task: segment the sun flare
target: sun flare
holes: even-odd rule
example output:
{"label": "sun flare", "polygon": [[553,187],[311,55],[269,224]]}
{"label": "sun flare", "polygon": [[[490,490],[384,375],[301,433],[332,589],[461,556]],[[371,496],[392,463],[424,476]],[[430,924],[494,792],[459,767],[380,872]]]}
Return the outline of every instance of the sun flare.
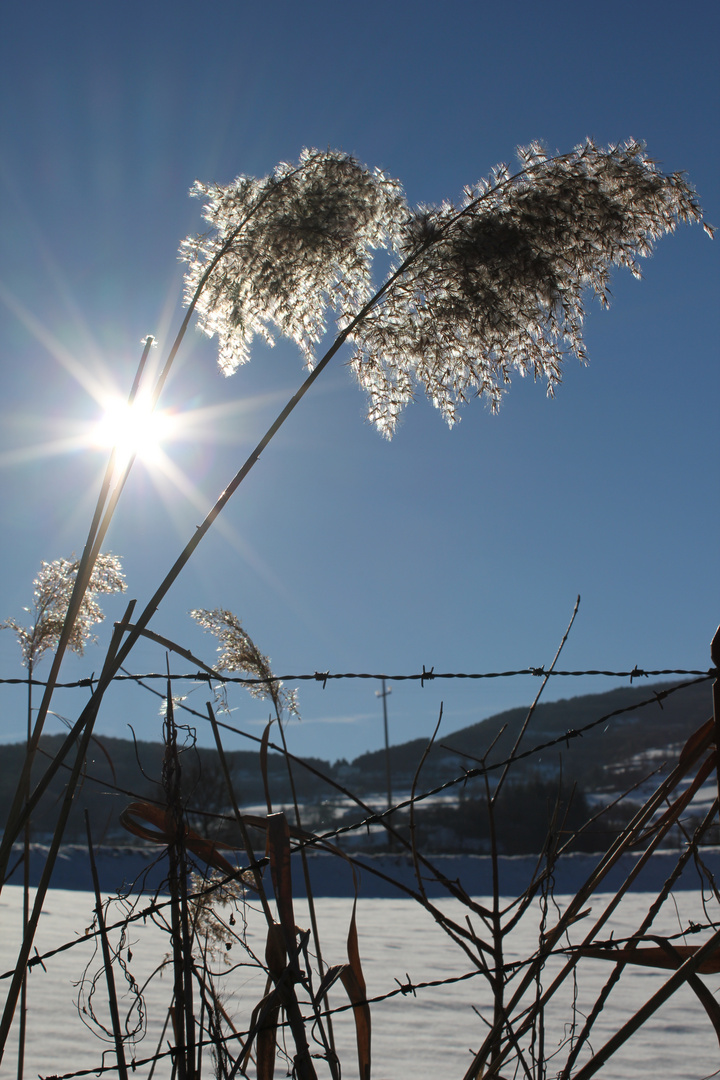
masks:
{"label": "sun flare", "polygon": [[93,428],[92,443],[99,448],[114,448],[120,459],[126,460],[134,455],[146,463],[157,462],[162,443],[172,437],[174,426],[174,417],[167,411],[153,410],[150,401],[138,398],[131,405],[125,400],[117,398],[106,403],[104,413]]}

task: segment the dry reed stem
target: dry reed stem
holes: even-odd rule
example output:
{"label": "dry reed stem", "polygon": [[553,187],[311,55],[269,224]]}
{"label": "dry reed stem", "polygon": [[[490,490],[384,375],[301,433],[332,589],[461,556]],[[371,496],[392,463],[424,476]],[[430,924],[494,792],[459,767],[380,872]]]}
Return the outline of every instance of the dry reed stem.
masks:
{"label": "dry reed stem", "polygon": [[111,1019],[117,1061],[118,1073],[120,1080],[128,1080],[127,1066],[125,1059],[123,1039],[120,1023],[112,960],[104,917],[102,900],[96,863],[93,847],[89,814],[85,809],[85,818],[88,848],[95,899],[95,911],[98,924],[108,996],[108,1002]]}

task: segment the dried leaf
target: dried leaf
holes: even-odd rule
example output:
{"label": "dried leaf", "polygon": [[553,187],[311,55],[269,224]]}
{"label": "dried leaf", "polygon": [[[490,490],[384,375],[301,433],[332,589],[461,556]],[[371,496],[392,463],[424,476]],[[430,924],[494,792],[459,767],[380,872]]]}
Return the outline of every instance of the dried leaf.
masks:
{"label": "dried leaf", "polygon": [[359,952],[356,919],[356,901],[354,902],[347,942],[349,965],[341,973],[341,979],[352,1005],[356,1028],[356,1034],[360,1080],[370,1080],[371,1070],[371,1014],[367,999],[366,987]]}
{"label": "dried leaf", "polygon": [[268,814],[272,814],[272,803],[270,794],[268,770],[268,751],[269,737],[272,721],[270,721],[264,729],[259,752],[260,766]]}
{"label": "dried leaf", "polygon": [[273,1080],[275,1059],[276,1036],[280,1004],[280,999],[277,990],[272,990],[263,997],[253,1010],[248,1037],[235,1068],[240,1070],[240,1075],[246,1076],[245,1070],[250,1059],[254,1038],[257,1044],[256,1066],[258,1080]]}
{"label": "dried leaf", "polygon": [[261,1022],[261,1026],[257,1036],[257,1080],[273,1080],[276,1049],[277,1026],[280,1007],[277,995],[272,994],[273,1003],[268,1006],[266,1013]]}
{"label": "dried leaf", "polygon": [[[172,815],[166,808],[157,806],[147,802],[133,802],[120,813],[120,822],[124,828],[140,838],[165,845],[173,844],[177,839],[177,830]],[[232,850],[231,846],[220,841],[212,841],[201,836],[186,825],[184,839],[185,848],[203,861],[229,876],[238,874],[238,869],[222,856],[218,849]]]}
{"label": "dried leaf", "polygon": [[[662,969],[676,970],[689,958],[695,955],[700,946],[672,945],[671,950],[661,947],[628,947],[611,949],[593,946],[579,946],[574,951],[583,956],[606,960],[616,963],[624,963]],[[720,972],[720,947],[699,965],[698,972],[705,974],[714,974]]]}
{"label": "dried leaf", "polygon": [[296,955],[296,937],[292,890],[290,832],[285,814],[281,812],[267,816],[267,843],[273,884],[280,922],[285,936],[286,947]]}
{"label": "dried leaf", "polygon": [[323,998],[334,984],[340,978],[348,966],[344,964],[335,965],[327,969],[315,993],[313,1000],[313,1004],[316,1008]]}
{"label": "dried leaf", "polygon": [[688,761],[694,761],[712,742],[714,738],[715,725],[714,718],[712,717],[702,725],[689,737],[684,746],[679,758],[679,763],[682,764]]}
{"label": "dried leaf", "polygon": [[281,977],[286,967],[287,955],[282,927],[277,923],[272,923],[268,928],[268,933],[265,952],[265,958],[269,972],[277,979]]}

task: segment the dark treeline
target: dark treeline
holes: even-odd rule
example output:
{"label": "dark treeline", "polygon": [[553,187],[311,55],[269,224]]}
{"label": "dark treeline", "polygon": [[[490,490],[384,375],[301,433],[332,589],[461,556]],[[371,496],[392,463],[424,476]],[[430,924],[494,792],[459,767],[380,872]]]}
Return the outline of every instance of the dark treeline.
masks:
{"label": "dark treeline", "polygon": [[[530,749],[560,737],[560,742],[513,765],[512,777],[497,804],[496,826],[499,849],[509,854],[540,850],[550,827],[574,833],[596,812],[597,806],[646,777],[683,744],[709,713],[709,686],[704,683],[683,689],[652,705],[597,723],[610,712],[639,704],[670,685],[640,685],[538,705],[520,749]],[[120,812],[134,799],[164,802],[161,782],[164,752],[163,744],[100,736],[94,738],[65,838],[83,841],[85,807],[90,811],[98,840],[120,842],[133,839],[120,825]],[[441,730],[423,766],[418,791],[426,790],[477,767],[481,761],[496,765],[508,756],[528,711],[520,708],[508,711],[445,736]],[[416,836],[426,849],[484,851],[489,845],[489,823],[483,779],[477,778],[453,789],[449,798],[417,807]],[[183,793],[191,827],[202,834],[232,838],[235,830],[223,775],[215,750],[189,744],[181,755]],[[298,764],[292,774],[308,827],[328,829],[362,817],[358,809],[343,804],[338,790]],[[385,751],[374,751],[349,762],[307,759],[312,768],[372,803],[382,805],[386,785]],[[263,814],[267,800],[258,750],[230,751],[226,755],[240,808]],[[390,748],[393,793],[398,800],[409,791],[428,741],[425,736]],[[4,745],[0,753],[0,817],[4,822],[24,755],[23,744]],[[65,788],[67,769],[60,770],[33,818],[33,839],[42,840],[52,829]],[[291,798],[287,767],[281,755],[271,752],[267,758],[267,780],[274,808],[288,807]],[[621,816],[617,810],[586,829],[576,843],[586,850],[596,850],[625,822],[631,809],[626,804]],[[43,736],[38,769],[57,753],[63,735]],[[399,830],[408,828],[407,812],[396,815]],[[490,789],[499,772],[490,772]],[[590,723],[596,726],[575,736]]]}

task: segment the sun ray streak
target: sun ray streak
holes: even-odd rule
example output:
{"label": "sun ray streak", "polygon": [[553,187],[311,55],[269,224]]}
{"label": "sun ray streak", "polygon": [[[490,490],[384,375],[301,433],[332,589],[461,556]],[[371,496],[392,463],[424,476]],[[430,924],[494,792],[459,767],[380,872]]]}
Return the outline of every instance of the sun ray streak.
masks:
{"label": "sun ray streak", "polygon": [[0,453],[0,468],[10,467],[38,460],[77,452],[87,447],[87,438],[83,435],[77,435],[34,444],[13,450]]}
{"label": "sun ray streak", "polygon": [[0,299],[37,341],[42,344],[64,369],[98,402],[102,396],[104,389],[95,375],[75,358],[14,295],[0,280]]}
{"label": "sun ray streak", "polygon": [[[226,520],[218,523],[218,531],[224,538],[238,553],[253,571],[260,576],[277,594],[290,601],[290,596],[286,587],[269,566],[243,537],[233,525]],[[153,464],[157,471],[162,474],[179,493],[204,516],[208,508],[208,498],[169,457],[161,448]],[[158,493],[169,509],[174,505],[162,487],[156,483]],[[185,535],[181,530],[180,535]]]}

